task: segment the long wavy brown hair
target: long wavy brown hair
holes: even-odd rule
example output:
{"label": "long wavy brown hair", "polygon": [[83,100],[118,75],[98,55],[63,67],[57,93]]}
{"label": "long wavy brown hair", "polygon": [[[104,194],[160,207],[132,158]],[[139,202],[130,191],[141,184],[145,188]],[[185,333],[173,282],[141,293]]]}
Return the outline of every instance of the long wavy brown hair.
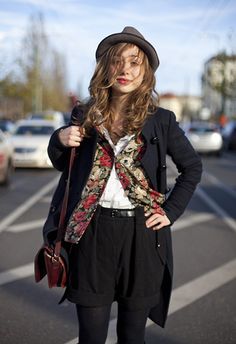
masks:
{"label": "long wavy brown hair", "polygon": [[[113,115],[111,106],[112,92],[112,86],[119,72],[119,64],[117,67],[112,79],[108,80],[109,70],[110,64],[114,61],[114,57],[120,56],[121,53],[126,49],[135,45],[128,43],[120,43],[113,46],[102,56],[98,62],[94,73],[91,79],[89,87],[90,97],[88,101],[85,105],[85,119],[83,125],[85,129],[86,133],[88,133],[90,129],[103,123],[108,127],[111,123],[113,119]],[[158,105],[158,95],[155,89],[156,80],[154,74],[147,57],[143,51],[139,49],[138,54],[142,61],[141,68],[144,68],[144,77],[140,86],[129,94],[128,93],[124,108],[122,108],[122,113],[124,114],[123,131],[126,134],[131,134],[140,132],[147,117],[157,109]]]}

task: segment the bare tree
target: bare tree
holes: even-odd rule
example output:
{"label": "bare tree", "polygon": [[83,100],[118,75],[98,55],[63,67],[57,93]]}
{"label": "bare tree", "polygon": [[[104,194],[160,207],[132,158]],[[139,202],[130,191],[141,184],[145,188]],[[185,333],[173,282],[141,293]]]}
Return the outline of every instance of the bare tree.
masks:
{"label": "bare tree", "polygon": [[18,60],[26,93],[26,107],[29,111],[36,112],[40,112],[45,109],[52,108],[56,110],[64,110],[67,106],[65,67],[63,55],[50,46],[49,40],[45,30],[43,17],[40,13],[31,17],[30,20],[28,29],[22,43],[22,52],[21,56]]}

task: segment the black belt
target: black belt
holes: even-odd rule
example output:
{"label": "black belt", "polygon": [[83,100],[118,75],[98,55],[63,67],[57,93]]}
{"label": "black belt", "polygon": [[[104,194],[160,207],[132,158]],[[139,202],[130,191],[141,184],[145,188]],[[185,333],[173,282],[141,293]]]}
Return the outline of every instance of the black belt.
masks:
{"label": "black belt", "polygon": [[100,214],[109,216],[114,217],[134,217],[135,215],[135,210],[133,209],[120,209],[108,208],[100,207]]}

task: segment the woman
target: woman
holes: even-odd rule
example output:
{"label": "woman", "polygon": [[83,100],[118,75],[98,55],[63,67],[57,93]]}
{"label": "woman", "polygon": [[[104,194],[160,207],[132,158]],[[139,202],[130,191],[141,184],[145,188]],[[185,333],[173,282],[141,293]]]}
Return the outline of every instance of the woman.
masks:
{"label": "woman", "polygon": [[[118,301],[117,335],[119,344],[144,344],[145,326],[148,317],[161,326],[165,324],[170,297],[172,280],[172,255],[170,226],[184,211],[201,177],[201,161],[178,125],[173,113],[158,106],[154,73],[160,63],[155,49],[135,28],[127,27],[120,33],[112,34],[101,41],[96,52],[97,65],[89,87],[91,99],[83,106],[74,107],[71,125],[58,130],[52,135],[48,149],[49,155],[55,168],[63,172],[57,189],[53,198],[49,217],[57,221],[66,180],[70,147],[78,147],[72,173],[65,240],[70,246],[70,275],[64,298],[76,304],[79,326],[79,344],[104,344],[106,340],[112,301]],[[166,154],[172,158],[180,173],[172,190],[166,198]],[[53,237],[52,233],[44,229],[45,241],[51,241]]]}

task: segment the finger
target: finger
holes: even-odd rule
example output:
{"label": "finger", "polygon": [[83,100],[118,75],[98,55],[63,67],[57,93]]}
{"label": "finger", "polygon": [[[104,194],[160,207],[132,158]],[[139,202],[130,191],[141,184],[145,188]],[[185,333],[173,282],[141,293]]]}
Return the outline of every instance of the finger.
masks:
{"label": "finger", "polygon": [[155,230],[158,230],[166,226],[169,226],[170,225],[170,221],[166,215],[165,214],[161,220],[160,218],[160,222],[156,225],[153,226],[154,231]]}
{"label": "finger", "polygon": [[85,133],[85,132],[84,128],[77,126],[73,126],[69,127],[71,128],[71,133],[76,134],[77,134],[83,137]]}
{"label": "finger", "polygon": [[161,221],[163,216],[162,216],[158,214],[152,214],[154,215],[150,216],[146,222],[147,227],[149,227],[153,226]]}
{"label": "finger", "polygon": [[162,222],[161,224],[155,225],[157,226],[152,227],[153,230],[159,230],[165,226]]}
{"label": "finger", "polygon": [[69,147],[76,147],[80,146],[81,142],[82,141],[74,140],[68,140],[66,145]]}
{"label": "finger", "polygon": [[81,142],[83,139],[81,136],[77,135],[70,135],[69,138],[69,140],[77,142]]}

